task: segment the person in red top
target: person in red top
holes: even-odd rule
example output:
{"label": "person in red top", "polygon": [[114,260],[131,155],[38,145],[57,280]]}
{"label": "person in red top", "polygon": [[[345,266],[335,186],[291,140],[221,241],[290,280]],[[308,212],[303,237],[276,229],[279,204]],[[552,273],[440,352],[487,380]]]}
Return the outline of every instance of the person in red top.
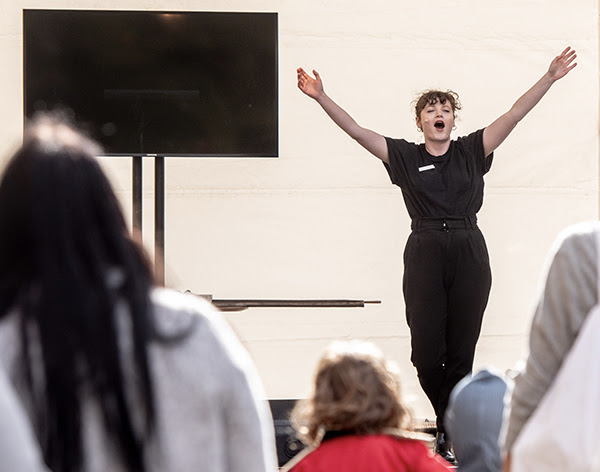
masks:
{"label": "person in red top", "polygon": [[298,402],[291,414],[291,420],[301,440],[309,446],[284,466],[283,471],[300,472],[314,472],[340,470],[347,472],[447,472],[450,466],[438,455],[434,455],[422,437],[405,429],[411,420],[411,414],[401,399],[399,378],[395,366],[384,358],[380,351],[371,343],[359,341],[333,343],[323,354],[318,365],[314,385],[314,392],[309,399]]}

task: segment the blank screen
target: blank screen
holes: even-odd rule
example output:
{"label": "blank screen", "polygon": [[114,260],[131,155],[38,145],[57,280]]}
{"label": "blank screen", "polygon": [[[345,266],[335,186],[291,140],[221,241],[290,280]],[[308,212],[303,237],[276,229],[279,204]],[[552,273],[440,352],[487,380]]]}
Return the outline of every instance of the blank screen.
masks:
{"label": "blank screen", "polygon": [[60,10],[23,10],[24,59],[24,115],[29,118],[37,111],[65,108],[72,111],[77,121],[86,125],[103,145],[109,155],[224,156],[273,157],[278,156],[278,102],[277,13],[183,12]]}

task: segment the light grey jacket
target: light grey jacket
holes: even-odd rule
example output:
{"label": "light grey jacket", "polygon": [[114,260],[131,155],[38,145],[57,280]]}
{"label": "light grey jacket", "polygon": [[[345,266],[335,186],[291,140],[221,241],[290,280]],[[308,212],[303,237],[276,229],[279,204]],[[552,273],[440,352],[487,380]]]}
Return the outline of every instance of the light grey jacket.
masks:
{"label": "light grey jacket", "polygon": [[[155,289],[151,295],[160,332],[178,332],[188,326],[193,318],[195,325],[190,335],[174,345],[150,344],[150,357],[157,407],[157,436],[150,444],[147,457],[151,472],[271,472],[277,470],[273,423],[261,382],[250,357],[222,315],[207,302],[198,297],[165,289]],[[119,463],[103,430],[97,406],[89,397],[83,412],[84,422],[85,472],[125,471],[124,467]],[[18,343],[16,316],[12,316],[0,322],[0,360],[9,369],[14,366]],[[121,336],[122,349],[128,350],[128,336]],[[126,333],[127,325],[121,322],[120,331]]]}
{"label": "light grey jacket", "polygon": [[523,369],[515,379],[512,397],[507,397],[507,409],[509,415],[503,427],[504,451],[509,452],[521,430],[552,383],[564,359],[574,342],[589,312],[598,301],[597,284],[597,257],[596,236],[600,229],[600,222],[587,222],[571,226],[560,233],[552,249],[547,264],[545,282],[541,289],[538,303],[532,323],[529,342],[529,352]]}
{"label": "light grey jacket", "polygon": [[4,372],[0,371],[0,470],[15,472],[40,472],[47,471],[43,463],[38,445],[24,411]]}

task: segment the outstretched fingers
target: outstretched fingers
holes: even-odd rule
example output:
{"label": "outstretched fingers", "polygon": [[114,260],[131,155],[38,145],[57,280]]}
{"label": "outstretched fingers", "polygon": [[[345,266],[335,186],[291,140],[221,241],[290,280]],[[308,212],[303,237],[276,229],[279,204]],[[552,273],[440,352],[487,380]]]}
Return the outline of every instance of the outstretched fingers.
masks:
{"label": "outstretched fingers", "polygon": [[314,69],[313,72],[316,78],[314,78],[301,68],[301,67],[297,69],[297,78],[298,80],[297,85],[300,90],[304,93],[312,98],[316,99],[323,90],[322,82],[320,76]]}
{"label": "outstretched fingers", "polygon": [[574,68],[578,65],[575,61],[577,57],[576,51],[569,46],[563,50],[561,54],[555,58],[552,62],[549,70],[555,80],[559,79],[563,77]]}
{"label": "outstretched fingers", "polygon": [[307,75],[303,68],[299,67],[297,70],[297,75],[298,79],[299,79]]}
{"label": "outstretched fingers", "polygon": [[576,51],[572,49],[569,47],[567,47],[560,56],[563,62],[564,66],[565,66],[570,70],[577,65],[573,62],[577,57]]}
{"label": "outstretched fingers", "polygon": [[298,88],[303,91],[304,91],[310,78],[310,77],[301,67],[297,69]]}
{"label": "outstretched fingers", "polygon": [[563,57],[570,56],[576,54],[576,51],[569,46],[567,46],[562,52],[559,57]]}

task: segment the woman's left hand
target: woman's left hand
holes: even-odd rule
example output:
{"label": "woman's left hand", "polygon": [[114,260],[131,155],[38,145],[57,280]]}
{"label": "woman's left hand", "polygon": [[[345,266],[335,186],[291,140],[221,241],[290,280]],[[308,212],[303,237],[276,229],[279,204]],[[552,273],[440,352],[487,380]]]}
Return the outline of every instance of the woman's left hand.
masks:
{"label": "woman's left hand", "polygon": [[563,77],[577,65],[577,63],[573,62],[577,56],[575,50],[571,49],[571,47],[567,47],[561,54],[553,59],[548,70],[548,73],[553,80],[555,81]]}

